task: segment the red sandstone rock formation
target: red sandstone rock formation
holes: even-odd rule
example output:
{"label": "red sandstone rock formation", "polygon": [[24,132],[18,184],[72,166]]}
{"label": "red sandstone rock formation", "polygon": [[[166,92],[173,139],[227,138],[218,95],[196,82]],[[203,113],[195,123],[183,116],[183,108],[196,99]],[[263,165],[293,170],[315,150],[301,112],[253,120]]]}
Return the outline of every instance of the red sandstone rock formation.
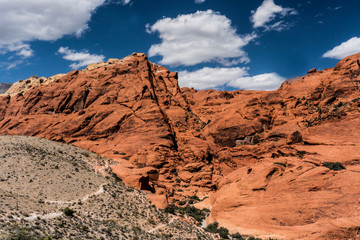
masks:
{"label": "red sandstone rock formation", "polygon": [[[332,239],[357,238],[360,224],[360,71],[358,63],[360,54],[351,56],[339,62],[335,68],[309,72],[306,76],[284,82],[277,91],[235,91],[231,92],[210,90],[202,91],[178,87],[177,74],[148,61],[145,55],[136,53],[123,59],[92,66],[84,71],[73,71],[60,78],[22,93],[0,97],[0,134],[31,135],[72,144],[113,159],[119,163],[111,167],[127,184],[153,193],[149,197],[162,208],[170,201],[195,194],[210,197],[197,205],[211,208],[211,215],[208,220],[218,222],[232,231],[259,236],[269,236],[280,239]],[[341,162],[347,169],[340,171],[334,171],[322,166],[323,162]]]}

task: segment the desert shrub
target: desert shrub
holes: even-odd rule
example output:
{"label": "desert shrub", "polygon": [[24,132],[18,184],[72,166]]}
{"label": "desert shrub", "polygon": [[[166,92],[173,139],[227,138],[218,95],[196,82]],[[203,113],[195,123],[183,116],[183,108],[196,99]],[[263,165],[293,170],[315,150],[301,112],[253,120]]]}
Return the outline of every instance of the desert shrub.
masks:
{"label": "desert shrub", "polygon": [[229,237],[229,233],[228,229],[224,228],[225,227],[220,227],[218,230],[218,232],[220,236],[221,237],[225,239],[228,239]]}
{"label": "desert shrub", "polygon": [[188,199],[189,204],[192,204],[196,202],[200,202],[201,201],[199,197],[195,195],[191,196],[188,197],[189,201]]}
{"label": "desert shrub", "polygon": [[193,218],[194,219],[199,223],[201,223],[208,215],[210,211],[210,210],[205,208],[201,209],[199,209],[193,206],[187,205],[184,207],[179,207],[173,204],[170,204],[163,210],[167,213],[173,214],[177,214],[186,215]]}
{"label": "desert shrub", "polygon": [[219,226],[218,222],[214,222],[214,223],[209,224],[206,228],[207,231],[213,233],[215,233],[218,228],[218,224]]}
{"label": "desert shrub", "polygon": [[165,213],[174,214],[175,214],[175,213],[178,208],[178,207],[173,204],[169,204],[164,210]]}
{"label": "desert shrub", "polygon": [[111,173],[112,177],[114,178],[116,182],[122,182],[122,180],[116,173],[112,172]]}
{"label": "desert shrub", "polygon": [[75,212],[74,210],[68,207],[67,207],[64,209],[63,210],[64,215],[69,217],[73,217]]}
{"label": "desert shrub", "polygon": [[193,206],[188,205],[183,208],[179,208],[179,212],[180,214],[184,214],[189,216],[193,218],[198,222],[200,223],[201,222],[206,218],[209,212],[209,210],[205,208],[203,209],[199,209]]}
{"label": "desert shrub", "polygon": [[89,227],[85,225],[82,225],[81,229],[82,231],[89,232]]}
{"label": "desert shrub", "polygon": [[23,228],[17,225],[16,225],[14,226],[13,226],[9,236],[8,236],[3,239],[10,240],[31,240],[42,239],[42,237],[40,236],[35,236],[32,232],[31,230]]}
{"label": "desert shrub", "polygon": [[246,239],[242,237],[240,233],[236,232],[238,233],[232,234],[231,235],[232,240],[233,239],[240,240],[244,240]]}
{"label": "desert shrub", "polygon": [[228,229],[227,229],[223,227],[219,227],[221,228],[217,227],[220,225],[216,222],[213,223],[208,225],[205,229],[207,231],[213,233],[218,233],[222,239],[229,239],[229,233]]}
{"label": "desert shrub", "polygon": [[321,165],[328,168],[331,170],[338,171],[342,171],[340,170],[346,169],[345,166],[341,165],[343,164],[339,162],[325,162]]}

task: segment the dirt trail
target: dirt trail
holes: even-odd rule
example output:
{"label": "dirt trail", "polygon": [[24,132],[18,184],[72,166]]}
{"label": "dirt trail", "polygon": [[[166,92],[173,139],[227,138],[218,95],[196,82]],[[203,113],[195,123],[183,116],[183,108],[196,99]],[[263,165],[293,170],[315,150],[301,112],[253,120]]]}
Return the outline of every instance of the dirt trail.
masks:
{"label": "dirt trail", "polygon": [[102,194],[103,192],[104,194],[104,187],[103,189],[104,184],[102,184],[99,189],[99,190],[93,193],[87,195],[80,199],[75,200],[71,201],[45,201],[46,203],[63,204],[69,204],[76,203],[80,201],[83,202],[87,201],[90,197]]}
{"label": "dirt trail", "polygon": [[148,233],[152,233],[158,230],[159,229],[166,227],[172,223],[173,223],[173,222],[175,218],[176,217],[172,217],[168,223],[166,224],[161,224],[154,228],[148,231]]}

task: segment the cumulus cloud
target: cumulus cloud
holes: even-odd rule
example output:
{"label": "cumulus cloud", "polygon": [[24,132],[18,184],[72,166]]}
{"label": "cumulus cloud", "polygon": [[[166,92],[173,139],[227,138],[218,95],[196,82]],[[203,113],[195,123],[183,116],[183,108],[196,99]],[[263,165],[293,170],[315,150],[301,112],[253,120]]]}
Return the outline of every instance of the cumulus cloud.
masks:
{"label": "cumulus cloud", "polygon": [[330,50],[325,53],[324,53],[322,57],[327,58],[342,59],[350,55],[360,52],[360,38],[356,37],[354,37],[348,40],[349,41],[344,42]]}
{"label": "cumulus cloud", "polygon": [[276,90],[281,84],[285,79],[285,78],[281,76],[276,73],[264,73],[266,74],[254,75],[256,76],[240,77],[238,78],[229,82],[227,85],[228,86],[240,89],[253,90]]}
{"label": "cumulus cloud", "polygon": [[4,54],[8,52],[15,52],[16,55],[21,57],[23,58],[27,58],[32,56],[33,54],[33,50],[31,49],[29,44],[17,43],[13,43],[11,44],[7,44],[3,46],[2,47],[0,51],[1,54]]}
{"label": "cumulus cloud", "polygon": [[73,69],[78,69],[78,68],[86,66],[93,63],[103,62],[105,58],[106,57],[102,55],[98,55],[90,54],[87,50],[78,52],[67,47],[60,47],[58,51],[58,53],[63,54],[63,59],[74,62],[69,66]]}
{"label": "cumulus cloud", "polygon": [[208,89],[215,89],[222,86],[226,85],[230,81],[238,78],[239,77],[247,75],[247,68],[233,67],[235,68],[212,68],[206,67],[199,70],[193,72],[183,71],[179,72],[179,85],[182,87],[192,87],[199,90]]}
{"label": "cumulus cloud", "polygon": [[[60,39],[65,35],[72,34],[79,36],[88,28],[87,22],[89,21],[94,10],[105,2],[105,0],[64,0],[60,1],[56,0],[13,0],[9,1],[0,1],[0,50],[3,52],[13,51],[24,57],[28,57],[32,55],[32,50],[27,42],[35,40],[39,40],[48,41]],[[19,48],[16,50],[11,50],[15,48]]]}
{"label": "cumulus cloud", "polygon": [[278,88],[285,79],[277,74],[275,73],[269,73],[253,76],[249,76],[248,72],[248,68],[243,67],[223,68],[212,68],[207,67],[193,72],[183,71],[179,72],[179,85],[182,87],[192,87],[199,90],[208,89],[216,89],[220,88],[224,86],[228,86],[239,89],[252,90],[273,90]]}
{"label": "cumulus cloud", "polygon": [[15,68],[19,65],[23,64],[26,60],[28,58],[32,56],[33,56],[33,50],[31,49],[29,44],[17,43],[12,43],[14,44],[9,44],[5,45],[0,48],[0,54],[13,53],[10,57],[7,58],[7,61],[4,61],[0,63],[0,69],[4,68],[8,70]]}
{"label": "cumulus cloud", "polygon": [[195,3],[200,4],[206,1],[207,0],[195,0]]}
{"label": "cumulus cloud", "polygon": [[249,62],[249,58],[242,48],[247,45],[250,41],[256,37],[254,34],[242,36],[237,35],[235,28],[231,25],[231,21],[225,16],[211,10],[199,11],[192,14],[180,15],[175,18],[163,18],[151,26],[147,24],[147,32],[152,33],[159,32],[162,42],[151,46],[149,50],[149,56],[162,56],[161,64],[177,66],[179,65],[188,66],[206,62],[218,62],[223,64],[230,65]]}
{"label": "cumulus cloud", "polygon": [[278,21],[274,23],[272,23],[276,18],[277,17],[281,18],[286,16],[289,15],[294,15],[298,14],[296,10],[292,8],[284,8],[274,3],[274,0],[264,0],[264,1],[257,9],[257,10],[252,12],[251,21],[253,23],[253,27],[256,28],[262,27],[266,29],[268,31],[273,30],[280,31],[285,29],[289,27],[289,25],[282,21]]}

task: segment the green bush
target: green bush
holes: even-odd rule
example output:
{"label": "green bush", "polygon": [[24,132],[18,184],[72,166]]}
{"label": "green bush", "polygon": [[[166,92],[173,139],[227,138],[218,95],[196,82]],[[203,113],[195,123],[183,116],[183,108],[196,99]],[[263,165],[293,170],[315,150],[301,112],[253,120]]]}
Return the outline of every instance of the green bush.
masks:
{"label": "green bush", "polygon": [[343,164],[339,162],[325,162],[321,165],[328,168],[331,170],[338,171],[340,171],[346,169],[345,166],[341,165]]}
{"label": "green bush", "polygon": [[112,176],[116,182],[122,182],[122,180],[116,173],[112,172],[111,173]]}
{"label": "green bush", "polygon": [[194,204],[192,203],[200,202],[201,201],[199,197],[195,195],[191,196],[188,197],[189,201],[188,199],[189,204]]}
{"label": "green bush", "polygon": [[232,239],[240,240],[244,240],[246,239],[242,237],[240,233],[236,232],[238,233],[232,234],[231,235]]}
{"label": "green bush", "polygon": [[73,217],[75,212],[73,209],[66,207],[67,208],[63,209],[63,214],[64,212],[65,216]]}
{"label": "green bush", "polygon": [[256,238],[252,236],[247,239],[249,240],[262,240],[260,238]]}
{"label": "green bush", "polygon": [[178,207],[173,204],[169,204],[164,210],[165,213],[174,214],[175,214],[175,213],[178,208]]}
{"label": "green bush", "polygon": [[218,228],[218,223],[216,222],[213,223],[208,225],[205,230],[212,233],[218,233],[222,239],[229,239],[229,233],[228,229],[227,229],[223,227]]}
{"label": "green bush", "polygon": [[207,231],[212,233],[216,233],[216,232],[218,228],[218,222],[214,222],[214,223],[208,225],[206,228]]}
{"label": "green bush", "polygon": [[208,215],[210,211],[209,209],[203,208],[205,209],[200,209],[196,208],[193,206],[187,205],[184,207],[179,207],[173,204],[170,204],[164,209],[165,213],[175,214],[186,215],[191,217],[197,221],[199,223],[201,223]]}

